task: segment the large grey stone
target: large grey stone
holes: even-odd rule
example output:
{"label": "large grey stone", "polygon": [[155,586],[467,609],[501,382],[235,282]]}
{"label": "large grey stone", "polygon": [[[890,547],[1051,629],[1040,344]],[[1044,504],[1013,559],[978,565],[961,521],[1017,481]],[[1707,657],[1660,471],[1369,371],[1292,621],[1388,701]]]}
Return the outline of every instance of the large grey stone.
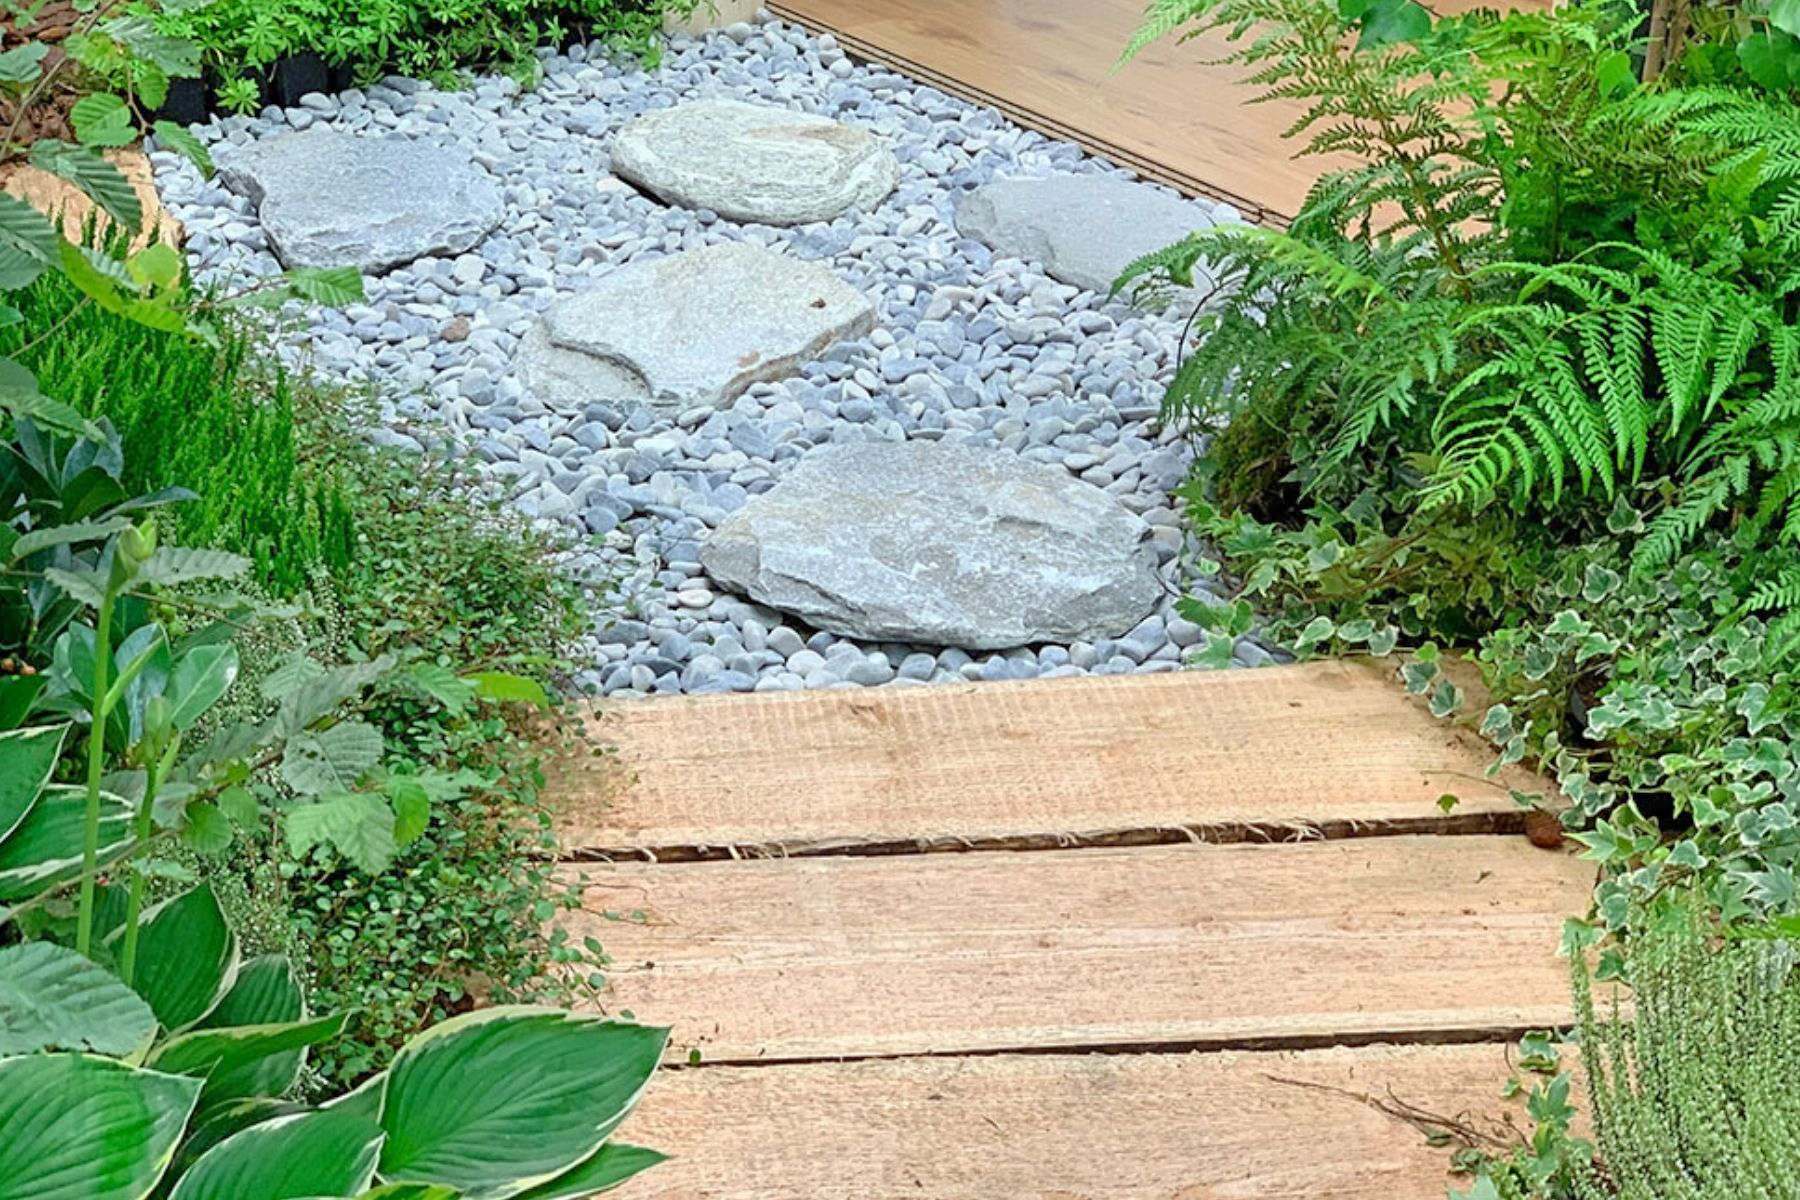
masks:
{"label": "large grey stone", "polygon": [[597,401],[625,401],[676,409],[729,403],[754,381],[783,377],[836,341],[863,335],[873,328],[873,308],[867,299],[824,267],[747,244],[726,243],[625,267],[606,276],[594,287],[556,304],[524,339],[519,363],[525,386],[546,404],[565,409]]}
{"label": "large grey stone", "polygon": [[897,161],[884,144],[868,132],[822,117],[779,108],[727,100],[694,101],[642,116],[618,130],[611,151],[614,172],[669,203],[711,210],[729,219],[783,225],[830,220],[851,209],[871,209],[895,187],[898,175]]}
{"label": "large grey stone", "polygon": [[493,178],[467,155],[439,144],[402,137],[363,137],[315,126],[302,132],[284,134],[247,146],[219,163],[224,184],[254,201],[271,248],[286,267],[352,267],[366,271],[380,271],[429,254],[458,253],[475,245],[502,219],[502,198]]}
{"label": "large grey stone", "polygon": [[1215,223],[1210,209],[1143,184],[1108,176],[1066,175],[998,180],[968,193],[958,204],[954,218],[959,232],[980,240],[1002,255],[1037,263],[1059,280],[1096,292],[1106,293],[1121,272],[1133,261]]}
{"label": "large grey stone", "polygon": [[860,638],[986,649],[1117,636],[1131,629],[1155,607],[1161,594],[1146,524],[1109,494],[1060,470],[998,450],[928,441],[835,445],[812,452],[771,490],[753,498],[710,536],[701,549],[701,564],[715,580],[831,633]]}

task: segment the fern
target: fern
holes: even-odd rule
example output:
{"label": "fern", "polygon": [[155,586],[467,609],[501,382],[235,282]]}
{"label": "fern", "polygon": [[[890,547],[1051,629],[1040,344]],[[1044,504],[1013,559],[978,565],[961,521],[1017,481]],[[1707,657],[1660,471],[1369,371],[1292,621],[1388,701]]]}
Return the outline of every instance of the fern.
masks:
{"label": "fern", "polygon": [[1193,322],[1193,341],[1165,396],[1169,416],[1198,423],[1243,419],[1285,432],[1288,481],[1335,503],[1377,480],[1413,480],[1421,514],[1499,504],[1544,514],[1604,505],[1650,486],[1667,501],[1646,529],[1634,563],[1643,571],[1667,562],[1707,527],[1743,519],[1776,540],[1800,540],[1800,340],[1794,298],[1800,287],[1800,124],[1786,99],[1716,87],[1619,89],[1596,82],[1635,35],[1614,9],[1586,4],[1544,13],[1479,13],[1441,20],[1414,42],[1359,51],[1334,0],[1155,0],[1138,42],[1179,31],[1222,33],[1260,96],[1301,106],[1290,132],[1305,154],[1353,160],[1321,177],[1287,231],[1209,231],[1134,265],[1130,276],[1180,279],[1204,262],[1227,286]]}

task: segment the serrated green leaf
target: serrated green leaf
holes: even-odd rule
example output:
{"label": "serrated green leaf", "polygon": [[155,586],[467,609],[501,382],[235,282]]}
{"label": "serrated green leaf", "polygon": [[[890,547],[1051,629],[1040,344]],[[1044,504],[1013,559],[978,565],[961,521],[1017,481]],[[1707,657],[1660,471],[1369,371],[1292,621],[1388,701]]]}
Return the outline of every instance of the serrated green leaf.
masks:
{"label": "serrated green leaf", "polygon": [[50,49],[49,45],[41,41],[28,41],[0,54],[0,84],[27,85],[34,83],[42,74],[42,61]]}
{"label": "serrated green leaf", "polygon": [[114,148],[131,144],[137,137],[128,105],[119,96],[108,93],[92,93],[77,100],[70,110],[70,116],[78,141],[84,146]]}
{"label": "serrated green leaf", "polygon": [[172,121],[158,119],[152,127],[159,143],[186,158],[196,166],[204,176],[211,176],[216,168],[205,145],[186,128]]}
{"label": "serrated green leaf", "polygon": [[367,792],[326,796],[316,801],[292,807],[284,816],[284,828],[290,848],[299,857],[319,846],[328,846],[363,871],[370,874],[378,873],[390,865],[398,850],[393,812],[384,798]]}
{"label": "serrated green leaf", "polygon": [[181,547],[161,547],[138,570],[136,579],[145,584],[170,585],[197,581],[238,578],[245,574],[251,565],[248,558],[216,550]]}
{"label": "serrated green leaf", "polygon": [[188,805],[185,811],[185,823],[181,831],[182,841],[197,853],[206,856],[217,855],[229,849],[234,839],[232,824],[222,811],[211,803],[201,802]]}
{"label": "serrated green leaf", "polygon": [[283,781],[300,793],[310,795],[350,791],[380,762],[385,746],[380,732],[366,722],[347,721],[316,732],[301,732],[291,739],[283,755],[280,770]]}
{"label": "serrated green leaf", "polygon": [[135,234],[141,229],[143,218],[142,204],[130,182],[119,168],[91,148],[43,139],[34,144],[29,158],[33,165],[72,184],[117,221],[129,232]]}
{"label": "serrated green leaf", "polygon": [[357,303],[365,299],[363,277],[355,268],[341,267],[337,268],[297,268],[286,273],[288,283],[295,294],[318,303],[334,307]]}

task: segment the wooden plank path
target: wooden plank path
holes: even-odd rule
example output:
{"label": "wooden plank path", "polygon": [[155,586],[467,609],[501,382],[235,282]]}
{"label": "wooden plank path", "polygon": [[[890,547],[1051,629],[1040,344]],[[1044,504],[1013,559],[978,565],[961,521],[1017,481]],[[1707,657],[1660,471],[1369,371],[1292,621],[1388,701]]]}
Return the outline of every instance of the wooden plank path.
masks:
{"label": "wooden plank path", "polygon": [[1318,1196],[1440,1200],[1448,1156],[1373,1102],[1392,1098],[1441,1115],[1503,1119],[1504,1046],[1522,1031],[1568,1020],[1566,970],[1555,954],[1562,919],[1585,908],[1592,872],[1569,854],[1535,849],[1520,834],[1506,786],[1543,786],[1523,772],[1485,781],[1486,749],[1425,713],[1374,666],[1324,663],[1249,671],[653,700],[608,706],[600,731],[619,753],[557,780],[564,876],[584,889],[580,932],[600,938],[613,962],[607,1007],[675,1026],[668,1071],[632,1124],[633,1137],[678,1156],[620,1193],[646,1197],[1121,1197],[1194,1200]]}

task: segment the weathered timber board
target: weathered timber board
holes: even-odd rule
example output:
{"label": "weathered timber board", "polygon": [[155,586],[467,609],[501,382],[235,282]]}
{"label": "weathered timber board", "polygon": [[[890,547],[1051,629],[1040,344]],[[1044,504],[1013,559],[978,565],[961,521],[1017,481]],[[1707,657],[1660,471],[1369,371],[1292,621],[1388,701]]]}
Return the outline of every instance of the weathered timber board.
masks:
{"label": "weathered timber board", "polygon": [[[696,847],[756,846],[800,853],[860,846],[1154,841],[1120,835],[1162,830],[1163,839],[1269,837],[1313,825],[1328,833],[1515,828],[1521,818],[1506,788],[1542,789],[1541,778],[1519,769],[1484,779],[1493,752],[1470,732],[1431,717],[1379,667],[1355,661],[1250,670],[734,696],[657,698],[607,705],[597,723],[598,737],[618,747],[617,758],[565,769],[554,787],[562,846],[572,856],[652,850],[679,858]],[[1448,818],[1437,805],[1445,793],[1460,799]]]}
{"label": "weathered timber board", "polygon": [[621,1200],[998,1200],[1443,1200],[1450,1151],[1430,1148],[1419,1131],[1340,1091],[1403,1101],[1444,1116],[1466,1114],[1490,1128],[1509,1110],[1497,1096],[1508,1071],[1500,1046],[1373,1047],[1302,1052],[923,1059],[665,1072],[621,1131],[624,1138],[668,1150],[675,1157],[620,1190]]}
{"label": "weathered timber board", "polygon": [[1516,838],[1411,836],[1277,845],[1189,846],[1044,852],[564,866],[586,878],[585,908],[573,931],[598,937],[614,961],[608,1007],[675,1027],[670,1056],[737,1062],[1091,1047],[1298,1047],[1374,1040],[1431,1041],[1491,1037],[1569,1020],[1566,967],[1556,954],[1563,918],[1584,908],[1593,879],[1589,864]]}

